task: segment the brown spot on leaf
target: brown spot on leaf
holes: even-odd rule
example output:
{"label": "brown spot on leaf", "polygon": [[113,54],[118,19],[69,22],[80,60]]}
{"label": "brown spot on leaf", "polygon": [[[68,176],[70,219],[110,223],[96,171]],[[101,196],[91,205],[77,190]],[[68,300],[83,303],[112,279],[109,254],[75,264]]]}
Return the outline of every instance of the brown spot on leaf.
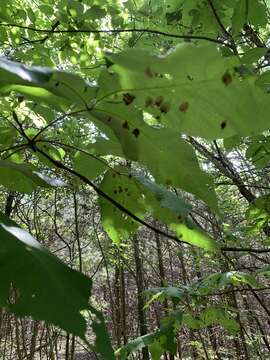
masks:
{"label": "brown spot on leaf", "polygon": [[230,75],[227,71],[222,77],[222,82],[226,85],[224,86],[228,86],[232,81],[232,78],[231,73]]}
{"label": "brown spot on leaf", "polygon": [[127,192],[128,190],[128,188],[125,188],[124,191]]}
{"label": "brown spot on leaf", "polygon": [[226,125],[227,125],[226,122],[227,121],[222,121],[220,125],[221,129],[225,129]]}
{"label": "brown spot on leaf", "polygon": [[135,97],[134,95],[128,93],[124,93],[126,94],[123,94],[123,100],[127,106],[128,105],[129,105],[134,101]]}
{"label": "brown spot on leaf", "polygon": [[110,117],[108,117],[107,120],[107,122],[111,122],[112,118]]}
{"label": "brown spot on leaf", "polygon": [[151,67],[147,67],[145,70],[145,75],[148,77],[153,78],[153,74],[150,68]]}
{"label": "brown spot on leaf", "polygon": [[162,103],[164,99],[163,100],[163,96],[158,96],[160,97],[157,97],[155,101],[155,105],[159,107]]}
{"label": "brown spot on leaf", "polygon": [[122,125],[123,128],[129,130],[129,125],[127,121],[125,121]]}
{"label": "brown spot on leaf", "polygon": [[137,128],[135,128],[132,132],[133,135],[137,138],[139,136],[140,132],[141,131]]}
{"label": "brown spot on leaf", "polygon": [[170,109],[170,105],[169,104],[165,102],[166,103],[163,103],[160,107],[160,111],[163,113],[167,113]]}
{"label": "brown spot on leaf", "polygon": [[145,101],[145,107],[153,106],[153,98],[149,97],[147,97]]}
{"label": "brown spot on leaf", "polygon": [[170,186],[172,183],[173,182],[169,179],[168,179],[165,181],[166,185]]}
{"label": "brown spot on leaf", "polygon": [[122,193],[123,191],[122,187],[120,185],[119,187],[119,193]]}
{"label": "brown spot on leaf", "polygon": [[117,194],[117,190],[115,190],[117,189],[113,190],[114,194]]}
{"label": "brown spot on leaf", "polygon": [[189,107],[189,103],[187,101],[183,102],[181,105],[180,103],[179,109],[181,112],[186,113]]}

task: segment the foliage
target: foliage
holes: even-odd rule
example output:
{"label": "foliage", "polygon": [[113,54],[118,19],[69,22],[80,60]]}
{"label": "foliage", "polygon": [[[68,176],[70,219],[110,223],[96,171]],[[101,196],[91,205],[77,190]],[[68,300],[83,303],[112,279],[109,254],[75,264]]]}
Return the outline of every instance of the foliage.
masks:
{"label": "foliage", "polygon": [[[210,252],[216,259],[233,250],[240,253],[239,242],[231,243],[232,237],[217,238],[194,222],[191,214],[194,202],[210,210],[214,216],[223,216],[210,166],[200,159],[200,147],[194,145],[197,138],[209,146],[223,142],[225,151],[243,147],[247,161],[251,161],[259,171],[269,165],[270,146],[269,135],[269,71],[265,70],[270,62],[267,44],[269,35],[268,20],[269,15],[268,2],[257,0],[208,1],[204,0],[184,1],[113,1],[75,0],[41,1],[31,4],[26,0],[8,1],[1,2],[0,27],[1,50],[0,67],[1,120],[0,135],[0,184],[11,192],[31,193],[39,187],[48,188],[60,186],[82,187],[88,185],[98,194],[102,224],[109,237],[119,247],[136,232],[141,224],[184,246],[195,246],[195,251]],[[86,276],[70,269],[42,247],[31,236],[5,216],[1,215],[1,275],[0,304],[18,315],[27,315],[53,323],[85,340],[86,324],[80,312],[87,309],[98,319],[91,324],[97,336],[95,348],[106,360],[114,357],[102,315],[88,304],[92,282]],[[158,359],[164,351],[175,352],[174,336],[183,323],[194,329],[217,323],[234,332],[240,328],[229,309],[220,307],[202,308],[200,314],[195,318],[190,310],[172,311],[163,321],[161,329],[132,341],[118,352],[123,360],[131,352],[149,346],[153,359]],[[212,274],[189,287],[166,287],[156,289],[148,305],[157,300],[171,300],[175,307],[187,296],[198,301],[204,296],[225,287],[243,283],[252,288],[261,286],[252,274],[238,271],[229,271],[221,274]],[[269,220],[269,193],[253,197],[246,214],[247,220],[252,223],[247,234],[267,232]],[[150,224],[149,217],[162,222],[162,229],[158,229]],[[245,194],[239,178],[233,177],[234,183]],[[256,274],[268,274],[270,269],[264,268]],[[9,304],[10,291],[14,300]],[[53,303],[49,297],[54,294]]]}

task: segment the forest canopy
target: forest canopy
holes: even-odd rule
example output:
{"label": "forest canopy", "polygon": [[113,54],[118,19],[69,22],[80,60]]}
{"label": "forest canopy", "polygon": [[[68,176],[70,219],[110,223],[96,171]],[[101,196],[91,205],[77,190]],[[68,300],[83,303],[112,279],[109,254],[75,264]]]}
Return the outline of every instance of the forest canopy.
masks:
{"label": "forest canopy", "polygon": [[154,360],[165,359],[269,359],[270,345],[269,277],[270,273],[270,125],[270,62],[269,37],[270,2],[266,0],[125,0],[0,0],[0,98],[1,104],[0,121],[0,357],[4,359],[84,359],[132,359]]}

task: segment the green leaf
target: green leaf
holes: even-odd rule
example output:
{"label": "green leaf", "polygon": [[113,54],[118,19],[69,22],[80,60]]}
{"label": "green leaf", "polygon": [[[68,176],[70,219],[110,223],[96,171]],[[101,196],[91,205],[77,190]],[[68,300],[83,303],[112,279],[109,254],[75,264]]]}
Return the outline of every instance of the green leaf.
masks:
{"label": "green leaf", "polygon": [[176,332],[180,327],[182,323],[182,312],[180,311],[173,312],[167,317],[162,320],[160,330],[148,334],[137,338],[128,342],[128,344],[122,347],[115,352],[116,356],[120,356],[120,359],[126,359],[129,354],[133,352],[141,350],[144,347],[148,346],[151,352],[157,360],[157,354],[159,354],[162,348],[163,352],[168,351],[175,355],[176,351],[176,344],[174,340]]}
{"label": "green leaf", "polygon": [[241,59],[241,62],[244,64],[251,64],[255,63],[267,53],[268,49],[266,48],[252,48],[254,49],[249,49],[249,50],[245,52]]}
{"label": "green leaf", "polygon": [[29,193],[35,190],[38,186],[45,187],[64,186],[65,184],[62,180],[58,179],[54,179],[42,173],[35,167],[29,164],[19,164],[12,162],[8,160],[0,160],[0,183],[12,191],[18,191],[24,193]]}
{"label": "green leaf", "polygon": [[87,20],[92,20],[101,19],[106,16],[106,11],[104,9],[97,5],[93,5],[92,7],[85,12],[84,17]]}
{"label": "green leaf", "polygon": [[[179,287],[167,286],[169,287],[164,287],[152,288],[145,290],[145,294],[148,295],[152,295],[152,299],[151,297],[146,306],[149,306],[152,302],[158,300],[160,297],[163,301],[166,298],[172,300],[175,305],[177,305],[182,299],[186,294],[186,290],[188,290],[184,287]],[[158,294],[158,297],[155,296]]]}
{"label": "green leaf", "polygon": [[135,179],[143,186],[141,189],[145,196],[145,204],[154,217],[167,224],[169,228],[175,232],[179,239],[192,245],[201,247],[209,251],[214,251],[219,250],[219,246],[217,242],[213,240],[210,236],[198,229],[197,227],[188,217],[192,207],[188,204],[180,197],[163,187],[140,175],[137,175],[132,173]]}
{"label": "green leaf", "polygon": [[222,58],[221,54],[214,45],[196,47],[188,45],[183,45],[178,47],[168,55],[163,57],[157,57],[142,49],[131,49],[109,57],[114,65],[109,69],[116,74],[115,81],[110,83],[110,88],[104,95],[103,81],[99,81],[102,91],[99,98],[122,102],[127,108],[138,107],[155,118],[156,122],[172,129],[176,132],[180,132],[209,139],[224,138],[238,134],[242,136],[258,133],[270,127],[265,121],[264,116],[269,106],[268,98],[254,85],[255,77],[244,79],[240,76],[240,62],[236,57]]}
{"label": "green leaf", "polygon": [[107,360],[114,360],[115,358],[111,343],[108,332],[107,332],[104,320],[102,313],[98,311],[94,308],[91,305],[90,309],[92,314],[94,314],[95,318],[91,326],[96,336],[95,343],[94,347],[92,347],[95,352],[101,355],[102,355],[102,359]]}
{"label": "green leaf", "polygon": [[248,19],[251,24],[255,26],[264,26],[267,24],[268,20],[267,15],[267,10],[268,12],[266,5],[263,1],[257,0],[252,0],[254,1],[249,1],[248,6]]}
{"label": "green leaf", "polygon": [[247,23],[248,17],[248,9],[247,5],[250,3],[245,0],[238,0],[236,5],[234,11],[232,19],[232,30],[234,35],[237,35],[242,29],[245,23]]}
{"label": "green leaf", "polygon": [[137,338],[133,340],[129,341],[129,343],[123,347],[117,350],[115,353],[116,356],[120,356],[120,359],[126,359],[130,353],[141,350],[143,348],[153,343],[157,339],[160,337],[160,331],[155,331],[157,332],[150,333],[146,335]]}
{"label": "green leaf", "polygon": [[131,172],[132,176],[143,186],[142,190],[148,198],[148,206],[150,206],[152,214],[158,216],[158,212],[159,213],[164,209],[164,213],[168,214],[168,210],[177,215],[181,217],[181,219],[185,219],[190,212],[192,208],[192,206],[183,200],[181,197],[170,191],[163,186],[159,185],[145,177],[140,174],[135,174],[137,173]]}
{"label": "green leaf", "polygon": [[[129,177],[129,172],[123,167],[119,166],[111,170],[107,171],[100,185],[100,189],[118,203],[122,205],[133,214],[142,219],[143,219],[145,212],[144,203],[140,190],[132,178]],[[101,197],[100,196],[99,201],[101,213],[101,221],[105,230],[115,244],[120,244],[122,240],[128,239],[138,228],[139,224],[134,220],[107,200]]]}
{"label": "green leaf", "polygon": [[187,225],[183,223],[174,223],[170,224],[170,229],[172,229],[180,239],[192,245],[197,246],[209,251],[218,251],[220,248],[218,243],[212,238],[207,234],[203,232],[194,226]]}
{"label": "green leaf", "polygon": [[0,146],[4,148],[5,148],[11,145],[15,140],[17,136],[18,135],[16,130],[12,127],[2,126],[0,128]]}
{"label": "green leaf", "polygon": [[[0,235],[1,239],[0,248],[0,262],[1,266],[0,277],[0,304],[7,309],[19,316],[31,316],[35,319],[40,320],[44,320],[59,326],[67,331],[79,336],[83,339],[85,339],[86,323],[80,312],[85,309],[89,308],[88,302],[91,289],[91,280],[85,276],[69,268],[56,257],[51,254],[36,241],[31,235],[21,228],[15,223],[2,214],[0,214]],[[10,295],[13,300],[10,303]]]}
{"label": "green leaf", "polygon": [[157,183],[169,186],[173,186],[180,188],[197,196],[206,202],[213,210],[217,211],[217,202],[212,179],[200,169],[196,155],[191,145],[181,138],[179,134],[171,129],[163,128],[158,128],[150,126],[143,121],[142,112],[136,109],[128,108],[122,104],[110,104],[104,103],[98,108],[99,112],[96,110],[91,113],[98,120],[112,129],[116,137],[122,145],[123,154],[130,160],[138,161],[147,166]]}
{"label": "green leaf", "polygon": [[192,329],[198,329],[210,326],[214,324],[219,324],[227,330],[232,333],[237,333],[239,330],[239,324],[226,309],[219,307],[209,307],[201,312],[198,316],[194,317],[192,314],[188,313],[183,315],[183,321],[186,325]]}
{"label": "green leaf", "polygon": [[258,283],[254,276],[243,272],[237,271],[229,271],[231,272],[219,273],[215,273],[208,276],[194,283],[191,290],[195,292],[195,294],[200,295],[205,295],[209,294],[214,293],[219,290],[226,286],[231,285],[236,285],[247,284],[253,287],[259,287]]}
{"label": "green leaf", "polygon": [[74,159],[74,169],[79,173],[82,175],[86,176],[88,179],[93,180],[96,178],[106,170],[107,166],[106,161],[90,152],[86,152],[85,150],[83,151],[79,151],[75,154]]}
{"label": "green leaf", "polygon": [[[0,58],[0,85],[2,93],[7,93],[13,90],[20,91],[25,94],[36,97],[43,97],[44,101],[50,102],[62,98],[62,102],[76,103],[87,108],[90,102],[97,91],[96,87],[89,85],[80,77],[71,73],[59,71],[44,67],[32,67]],[[52,98],[52,94],[56,96],[56,99]],[[31,87],[35,87],[38,89],[31,89]]]}
{"label": "green leaf", "polygon": [[223,144],[226,150],[227,151],[231,151],[238,146],[241,141],[241,137],[238,135],[234,135],[234,136],[226,138],[223,140]]}

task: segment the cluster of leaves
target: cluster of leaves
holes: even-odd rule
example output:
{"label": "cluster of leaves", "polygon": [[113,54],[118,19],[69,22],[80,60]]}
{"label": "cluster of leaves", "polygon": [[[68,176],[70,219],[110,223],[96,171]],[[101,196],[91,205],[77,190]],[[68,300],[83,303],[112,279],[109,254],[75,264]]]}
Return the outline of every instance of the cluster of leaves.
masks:
{"label": "cluster of leaves", "polygon": [[[264,115],[270,112],[269,97],[269,72],[257,70],[269,62],[268,49],[261,38],[267,38],[267,2],[253,0],[247,9],[247,1],[156,1],[153,7],[144,1],[132,2],[83,0],[44,1],[32,9],[26,1],[17,1],[15,5],[6,0],[2,4],[0,35],[5,56],[0,59],[1,126],[0,131],[0,184],[12,191],[28,193],[39,187],[65,186],[63,180],[50,176],[57,168],[72,176],[73,186],[78,180],[92,187],[98,193],[102,223],[110,238],[117,244],[131,236],[141,224],[153,229],[146,219],[149,214],[169,227],[173,241],[198,246],[205,250],[220,253],[223,249],[221,244],[199,229],[190,218],[191,205],[172,190],[177,189],[205,203],[214,213],[219,214],[213,180],[200,166],[194,149],[187,141],[191,135],[209,140],[224,139],[224,147],[233,148],[244,138],[250,142],[246,155],[259,169],[269,163],[269,123]],[[0,304],[19,315],[28,315],[51,322],[85,339],[85,321],[80,312],[88,309],[97,319],[92,325],[97,334],[96,347],[108,360],[114,356],[104,329],[103,317],[87,304],[91,287],[90,280],[65,266],[33,240],[31,236],[2,215],[1,220],[1,266],[8,270],[1,271]],[[130,352],[149,344],[155,360],[165,350],[173,352],[171,337],[183,322],[192,327],[209,325],[216,321],[234,330],[238,327],[222,308],[204,310],[195,321],[190,314],[174,313],[165,319],[161,329],[155,333],[136,340],[119,353],[124,358]],[[269,196],[256,200],[250,210],[250,215],[258,222],[264,227],[269,219]],[[246,274],[227,274],[218,279],[219,287],[208,279],[206,287],[207,291],[238,281],[257,286]],[[168,289],[157,291],[163,297],[168,295],[173,298],[191,292]],[[131,19],[136,14],[140,28],[130,28]],[[27,279],[34,266],[36,270],[31,284]],[[160,35],[165,37],[154,47],[152,42]],[[252,46],[242,45],[242,38],[248,39]],[[14,303],[9,303],[9,291],[13,291]],[[179,30],[177,34],[168,33],[172,26]],[[58,68],[40,67],[34,65],[58,66]],[[62,301],[68,292],[70,302]],[[55,294],[53,302],[47,296],[51,293]],[[120,46],[122,50],[116,53],[114,46]],[[58,55],[50,53],[52,45]],[[107,339],[106,347],[102,341],[102,336]],[[113,44],[108,44],[108,34]],[[152,21],[158,17],[157,25]]]}

